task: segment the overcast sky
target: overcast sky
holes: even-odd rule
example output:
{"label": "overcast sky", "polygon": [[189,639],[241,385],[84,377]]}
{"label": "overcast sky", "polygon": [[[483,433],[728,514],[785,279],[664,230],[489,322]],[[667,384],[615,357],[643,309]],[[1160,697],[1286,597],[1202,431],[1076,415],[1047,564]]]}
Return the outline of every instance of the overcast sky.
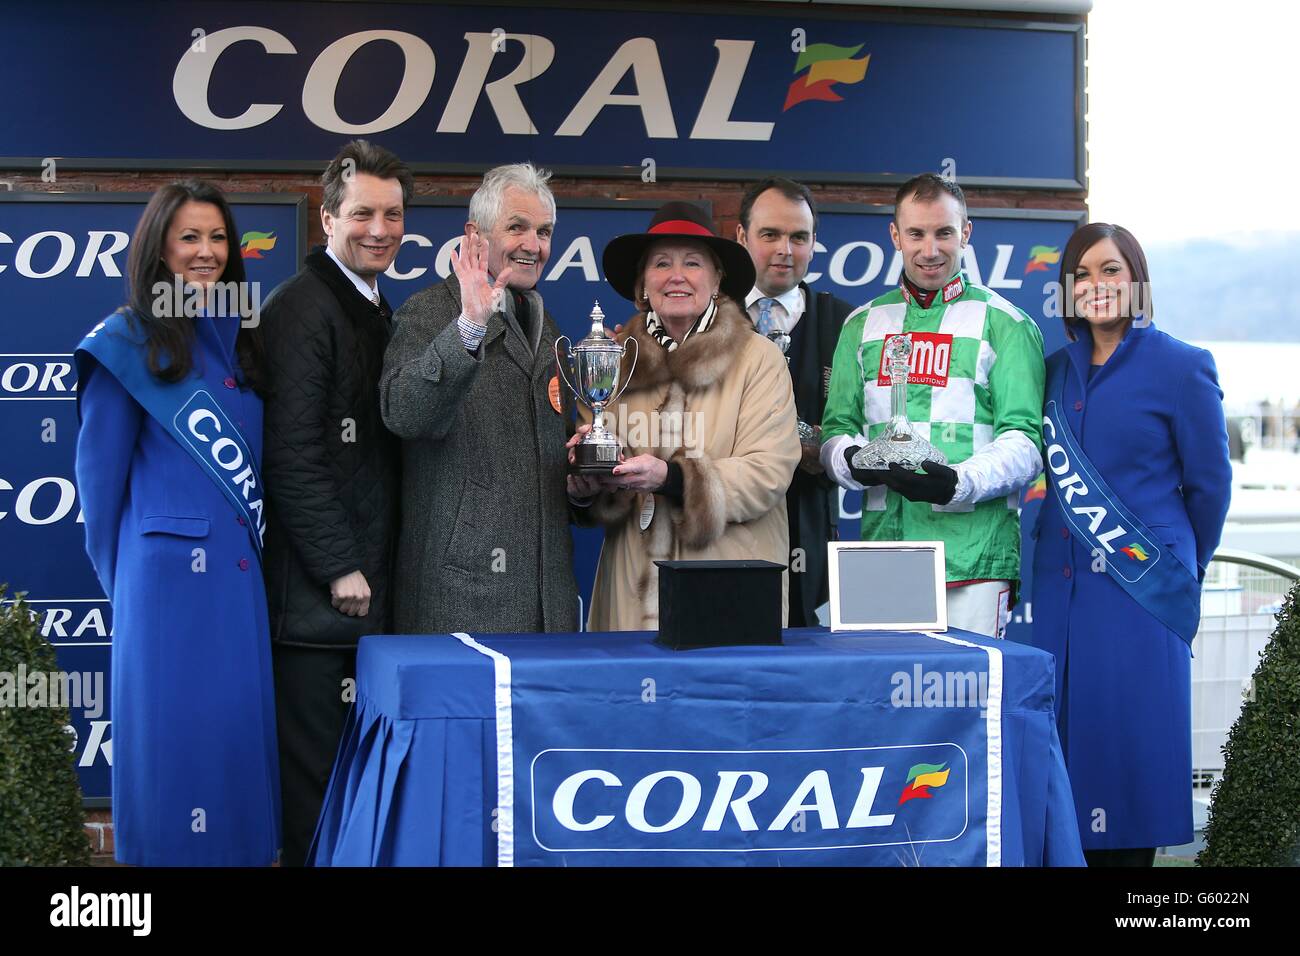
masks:
{"label": "overcast sky", "polygon": [[[1278,0],[1095,0],[1088,22],[1090,219],[1125,224],[1145,243],[1263,231],[1300,231],[1300,147],[1297,73],[1300,69],[1300,2]],[[1268,177],[1276,178],[1279,188],[1268,188]]]}

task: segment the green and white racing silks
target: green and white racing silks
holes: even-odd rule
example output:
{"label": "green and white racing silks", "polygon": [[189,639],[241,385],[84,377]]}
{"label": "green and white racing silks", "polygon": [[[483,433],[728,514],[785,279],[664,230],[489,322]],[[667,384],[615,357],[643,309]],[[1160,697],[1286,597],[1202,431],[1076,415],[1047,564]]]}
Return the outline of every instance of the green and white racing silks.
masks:
{"label": "green and white racing silks", "polygon": [[844,460],[844,449],[877,437],[889,422],[891,389],[887,368],[882,368],[883,344],[893,334],[912,333],[913,347],[907,392],[907,412],[918,433],[942,451],[958,474],[957,493],[947,506],[909,501],[881,484],[864,489],[861,531],[863,540],[943,540],[949,581],[1020,578],[1019,491],[1041,473],[1041,424],[1045,373],[1041,330],[1024,312],[992,290],[970,283],[958,274],[936,294],[927,310],[902,286],[875,299],[848,317],[838,342],[822,425],[824,468],[843,487],[859,489]]}

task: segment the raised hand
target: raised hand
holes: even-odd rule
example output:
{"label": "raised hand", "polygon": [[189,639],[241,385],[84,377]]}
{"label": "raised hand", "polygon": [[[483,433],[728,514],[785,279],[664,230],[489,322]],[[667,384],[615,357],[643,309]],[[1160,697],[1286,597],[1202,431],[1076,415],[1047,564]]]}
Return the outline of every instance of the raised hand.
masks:
{"label": "raised hand", "polygon": [[460,241],[461,256],[454,248],[450,253],[451,264],[460,286],[462,310],[466,318],[477,325],[486,326],[488,317],[497,310],[513,268],[507,265],[492,283],[488,270],[488,260],[489,244],[486,238],[476,232]]}

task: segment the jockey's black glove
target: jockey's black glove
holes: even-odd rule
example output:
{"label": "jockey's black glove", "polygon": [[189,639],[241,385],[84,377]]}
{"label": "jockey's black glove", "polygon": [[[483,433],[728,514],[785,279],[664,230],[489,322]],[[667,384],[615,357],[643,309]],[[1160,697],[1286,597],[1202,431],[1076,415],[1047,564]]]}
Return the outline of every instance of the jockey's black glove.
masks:
{"label": "jockey's black glove", "polygon": [[884,483],[889,476],[889,472],[884,470],[871,470],[856,468],[852,463],[853,456],[860,450],[862,446],[850,446],[844,450],[844,457],[854,481],[866,487]]}
{"label": "jockey's black glove", "polygon": [[957,485],[957,474],[954,469],[927,459],[921,466],[925,473],[908,470],[897,464],[891,464],[889,472],[881,472],[883,483],[911,501],[945,505],[952,501]]}

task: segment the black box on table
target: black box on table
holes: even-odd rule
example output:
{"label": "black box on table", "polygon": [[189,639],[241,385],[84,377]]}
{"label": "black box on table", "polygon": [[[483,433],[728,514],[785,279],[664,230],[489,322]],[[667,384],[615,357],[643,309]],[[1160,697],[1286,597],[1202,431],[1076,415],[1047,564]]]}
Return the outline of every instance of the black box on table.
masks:
{"label": "black box on table", "polygon": [[783,565],[766,560],[693,560],[655,560],[659,570],[659,644],[675,649],[739,645],[781,645],[782,575]]}

